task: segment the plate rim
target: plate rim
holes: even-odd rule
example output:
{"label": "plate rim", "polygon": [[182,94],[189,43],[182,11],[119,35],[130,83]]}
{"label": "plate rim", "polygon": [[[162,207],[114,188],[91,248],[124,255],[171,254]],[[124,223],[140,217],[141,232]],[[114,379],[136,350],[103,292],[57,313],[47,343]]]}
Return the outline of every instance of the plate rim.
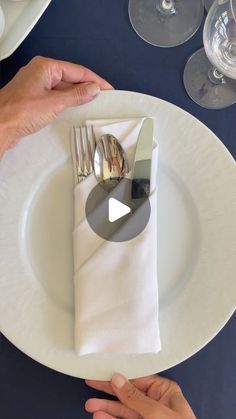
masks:
{"label": "plate rim", "polygon": [[[184,113],[197,121],[197,124],[201,124],[206,129],[214,136],[216,141],[223,147],[222,151],[227,154],[227,158],[229,158],[236,167],[235,161],[233,157],[227,148],[217,136],[205,125],[194,116],[177,106],[173,104],[162,99],[157,98],[153,96],[148,95],[136,92],[122,91],[112,91],[112,94],[121,94],[131,94],[144,96],[150,99],[151,98],[167,105],[171,105],[173,107],[178,110],[178,112]],[[233,304],[231,310],[228,310],[228,314],[223,317],[220,325],[218,327],[216,331],[207,339],[197,347],[195,351],[191,351],[191,354],[183,357],[179,359],[178,363],[174,362],[169,364],[168,369],[184,361],[195,354],[212,340],[219,332],[224,326],[230,318],[234,312],[235,308]],[[56,368],[34,356],[24,349],[22,350],[8,334],[3,327],[2,332],[11,343],[28,356],[40,363],[54,370],[76,377],[78,377],[77,373],[74,376],[71,372],[69,373],[63,368]],[[58,120],[63,120],[63,117],[68,111],[62,113]],[[87,376],[80,376],[80,378],[88,378]],[[97,376],[88,377],[98,379]],[[160,372],[167,368],[159,369]],[[106,92],[106,94],[110,94],[110,92]]]}

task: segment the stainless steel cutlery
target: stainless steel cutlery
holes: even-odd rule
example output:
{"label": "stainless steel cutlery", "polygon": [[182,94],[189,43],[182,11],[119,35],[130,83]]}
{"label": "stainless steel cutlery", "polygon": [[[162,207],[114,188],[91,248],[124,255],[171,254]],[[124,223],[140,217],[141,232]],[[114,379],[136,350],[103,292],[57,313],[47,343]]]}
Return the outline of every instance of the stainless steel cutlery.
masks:
{"label": "stainless steel cutlery", "polygon": [[74,176],[75,184],[79,183],[82,181],[93,172],[94,162],[94,156],[96,144],[96,138],[94,132],[93,126],[81,126],[77,127],[73,127],[72,135],[71,140],[71,149],[73,162],[74,172]]}
{"label": "stainless steel cutlery", "polygon": [[[113,136],[109,134],[104,134],[97,141],[94,130],[94,128],[91,124],[90,126],[81,126],[73,128],[71,140],[71,147],[74,170],[74,175],[75,185],[86,179],[93,171],[98,182],[105,190],[109,192],[116,187],[119,182],[126,176],[129,170],[126,154],[118,140]],[[151,165],[153,142],[153,120],[150,118],[145,118],[142,124],[137,142],[133,169],[131,199],[131,205],[133,212],[141,205],[143,201],[149,197],[150,190]]]}
{"label": "stainless steel cutlery", "polygon": [[99,140],[96,147],[94,159],[94,170],[96,178],[99,184],[108,192],[112,191],[118,184],[127,174],[129,170],[128,162],[126,154],[123,148],[117,139],[113,135],[109,134],[103,134]]}
{"label": "stainless steel cutlery", "polygon": [[151,164],[152,159],[153,141],[153,122],[152,118],[145,118],[139,133],[139,137],[138,137],[135,155],[132,180],[132,194],[131,207],[134,212],[142,203],[145,200],[149,197],[150,193]]}

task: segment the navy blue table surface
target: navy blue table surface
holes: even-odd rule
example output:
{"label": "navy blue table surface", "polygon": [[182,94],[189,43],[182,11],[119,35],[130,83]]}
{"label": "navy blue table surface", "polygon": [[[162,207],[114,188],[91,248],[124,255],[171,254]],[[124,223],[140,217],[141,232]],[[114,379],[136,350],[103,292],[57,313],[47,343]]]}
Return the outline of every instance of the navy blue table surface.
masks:
{"label": "navy blue table surface", "polygon": [[[128,16],[128,0],[52,0],[50,5],[34,29],[13,55],[1,63],[0,81],[2,86],[11,79],[20,67],[25,64],[36,54],[80,63],[90,68],[105,78],[118,89],[136,91],[152,95],[174,103],[194,115],[209,127],[222,141],[234,156],[236,151],[235,124],[236,105],[223,110],[213,111],[201,108],[190,100],[183,87],[182,78],[184,66],[189,56],[202,46],[202,26],[193,38],[181,46],[169,49],[153,47],[140,39],[132,29]],[[23,354],[1,334],[0,345],[0,419],[84,419],[92,417],[84,411],[84,403],[87,398],[101,394],[87,387],[83,381],[53,371],[39,364]],[[235,341],[236,319],[234,315],[221,332],[201,351],[183,363],[163,373],[179,383],[199,419],[232,419],[236,417],[236,360]]]}

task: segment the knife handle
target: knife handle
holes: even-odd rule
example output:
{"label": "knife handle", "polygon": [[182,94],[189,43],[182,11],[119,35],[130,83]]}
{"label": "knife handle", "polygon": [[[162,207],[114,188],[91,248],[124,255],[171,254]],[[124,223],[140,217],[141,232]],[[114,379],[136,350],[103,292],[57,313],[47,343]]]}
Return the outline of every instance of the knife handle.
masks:
{"label": "knife handle", "polygon": [[141,178],[143,179],[133,179],[132,182],[132,199],[135,199],[148,198],[150,194],[150,179],[145,179]]}

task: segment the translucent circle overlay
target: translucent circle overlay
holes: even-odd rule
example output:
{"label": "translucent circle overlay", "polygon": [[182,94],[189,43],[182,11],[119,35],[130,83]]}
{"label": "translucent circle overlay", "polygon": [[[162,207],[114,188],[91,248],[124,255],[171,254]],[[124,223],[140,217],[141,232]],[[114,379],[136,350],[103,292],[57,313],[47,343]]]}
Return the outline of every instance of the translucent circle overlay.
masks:
{"label": "translucent circle overlay", "polygon": [[[105,240],[115,242],[122,242],[130,240],[138,236],[146,227],[149,221],[151,210],[149,199],[140,200],[138,204],[133,202],[131,194],[132,188],[132,181],[128,179],[123,179],[118,186],[109,193],[102,188],[101,184],[96,185],[90,193],[87,199],[85,211],[87,220],[92,230],[99,236]],[[113,222],[109,222],[109,201],[112,197],[121,203],[130,207],[130,212]]]}

